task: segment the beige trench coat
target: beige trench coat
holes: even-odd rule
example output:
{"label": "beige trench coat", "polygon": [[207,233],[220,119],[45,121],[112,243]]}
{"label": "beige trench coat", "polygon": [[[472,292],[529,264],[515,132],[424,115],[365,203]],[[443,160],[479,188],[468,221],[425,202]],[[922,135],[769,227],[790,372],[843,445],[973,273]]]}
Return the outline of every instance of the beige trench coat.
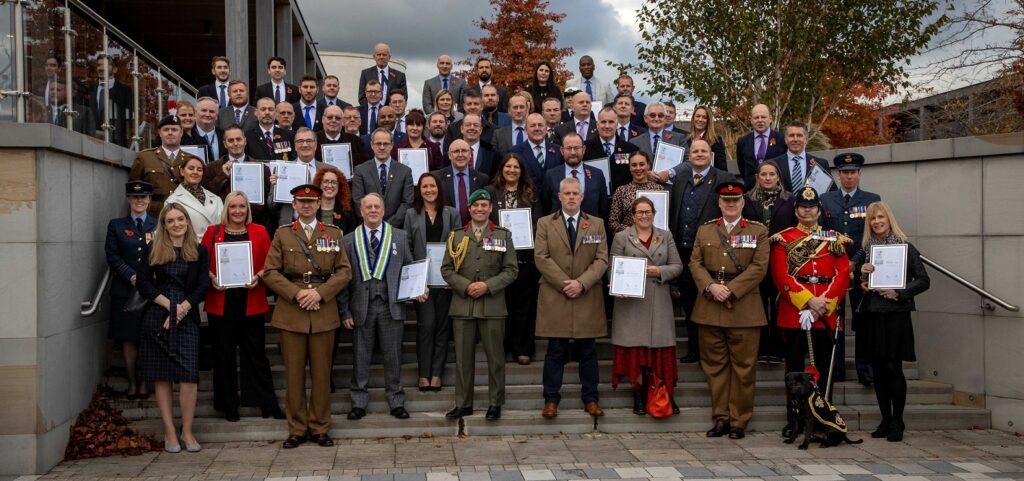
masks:
{"label": "beige trench coat", "polygon": [[[535,238],[535,264],[541,275],[536,324],[536,335],[543,337],[586,339],[607,336],[607,322],[605,318],[604,299],[600,284],[608,266],[608,244],[603,221],[599,218],[580,212],[575,252],[570,250],[566,226],[562,213],[558,212],[538,219]],[[570,299],[563,292],[563,281],[571,279],[579,281],[584,286],[584,293],[578,298]]]}

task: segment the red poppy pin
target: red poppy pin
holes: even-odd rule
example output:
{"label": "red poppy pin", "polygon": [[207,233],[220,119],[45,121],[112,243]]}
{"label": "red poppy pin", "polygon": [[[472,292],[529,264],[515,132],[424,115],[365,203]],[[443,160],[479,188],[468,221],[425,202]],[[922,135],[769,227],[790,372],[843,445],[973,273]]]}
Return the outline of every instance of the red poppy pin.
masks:
{"label": "red poppy pin", "polygon": [[394,71],[390,71],[389,69],[389,77],[395,78],[397,75]]}
{"label": "red poppy pin", "polygon": [[287,87],[286,90],[287,94],[291,94],[293,93],[293,89],[291,87]]}
{"label": "red poppy pin", "polygon": [[660,236],[655,236],[654,239],[654,243],[661,243],[661,239],[662,240]]}
{"label": "red poppy pin", "polygon": [[133,235],[135,235],[133,230],[129,229],[125,229],[125,235],[130,238],[135,236]]}
{"label": "red poppy pin", "polygon": [[337,213],[333,213],[333,218],[337,220],[337,219],[341,219],[341,214],[336,212]]}
{"label": "red poppy pin", "polygon": [[275,133],[273,137],[274,140],[279,140],[281,138],[280,134],[276,133]]}
{"label": "red poppy pin", "polygon": [[740,227],[743,228],[744,228],[747,226],[747,222],[746,219],[741,219],[740,223]]}
{"label": "red poppy pin", "polygon": [[815,164],[815,162],[813,158],[809,158],[808,161],[808,165],[813,167]]}
{"label": "red poppy pin", "polygon": [[299,229],[299,223],[298,221],[294,221],[292,225],[292,229],[296,231]]}
{"label": "red poppy pin", "polygon": [[587,179],[591,179],[592,175],[592,171],[585,169],[584,171],[586,180]]}
{"label": "red poppy pin", "polygon": [[776,144],[776,140],[774,137],[770,137],[768,145],[771,146],[775,146]]}
{"label": "red poppy pin", "polygon": [[548,153],[555,153],[555,148],[553,147],[549,147],[548,149]]}
{"label": "red poppy pin", "polygon": [[318,230],[321,232],[325,231],[326,229],[323,223],[318,223]]}
{"label": "red poppy pin", "polygon": [[584,229],[590,228],[589,227],[589,221],[585,220],[584,219],[581,223],[581,227]]}

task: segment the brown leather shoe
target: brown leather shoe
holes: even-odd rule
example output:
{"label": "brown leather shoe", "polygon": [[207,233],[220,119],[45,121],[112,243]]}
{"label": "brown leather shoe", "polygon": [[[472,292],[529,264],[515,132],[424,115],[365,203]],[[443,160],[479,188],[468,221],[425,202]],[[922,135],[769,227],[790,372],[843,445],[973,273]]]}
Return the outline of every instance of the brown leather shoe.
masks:
{"label": "brown leather shoe", "polygon": [[547,418],[556,418],[558,410],[558,404],[549,402],[547,404],[546,402],[542,411],[542,417]]}
{"label": "brown leather shoe", "polygon": [[602,408],[598,404],[597,402],[588,402],[585,407],[585,411],[593,417],[599,417],[604,416],[604,412]]}
{"label": "brown leather shoe", "polygon": [[712,428],[706,432],[706,436],[712,438],[725,436],[730,433],[730,428],[729,424],[721,420],[716,420]]}

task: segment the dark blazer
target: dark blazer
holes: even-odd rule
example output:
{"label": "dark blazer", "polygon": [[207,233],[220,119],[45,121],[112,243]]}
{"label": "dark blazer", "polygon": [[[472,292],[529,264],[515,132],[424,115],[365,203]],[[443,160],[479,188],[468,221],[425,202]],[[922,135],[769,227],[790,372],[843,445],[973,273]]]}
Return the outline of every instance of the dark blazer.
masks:
{"label": "dark blazer", "polygon": [[482,114],[485,119],[494,127],[499,128],[508,126],[512,124],[511,116],[503,111],[496,110],[492,112],[488,112],[484,111]]}
{"label": "dark blazer", "polygon": [[[335,98],[333,106],[335,105],[343,109],[353,105],[339,98]],[[323,93],[319,93],[317,97],[317,101],[323,101],[326,106],[331,106],[332,104],[328,102],[326,98],[324,97]]]}
{"label": "dark blazer", "polygon": [[[455,182],[457,181],[453,167],[448,166],[435,172],[441,180],[441,187],[443,190],[445,198],[445,205],[453,207],[456,207],[456,189]],[[490,177],[486,174],[474,169],[469,169],[468,172],[467,198],[476,190],[489,185]]]}
{"label": "dark blazer", "polygon": [[153,235],[157,226],[157,219],[151,215],[147,215],[140,232],[130,216],[112,219],[108,224],[106,238],[104,247],[107,263],[113,275],[110,292],[111,297],[128,298],[134,289],[130,281],[131,277],[137,273],[140,265],[148,263],[148,250],[146,240],[146,233]]}
{"label": "dark blazer", "polygon": [[[721,136],[718,136],[713,144],[711,144],[711,151],[714,155],[712,165],[717,169],[728,171],[728,167],[727,156],[724,142]],[[683,145],[688,153],[693,139],[692,135],[688,135],[683,142]]]}
{"label": "dark blazer", "polygon": [[[499,158],[503,158],[505,154],[507,154],[514,145],[516,133],[513,131],[516,127],[512,124],[494,130],[491,140],[493,147]],[[524,124],[523,129],[523,139],[525,143],[527,139],[526,129]]]}
{"label": "dark blazer", "polygon": [[522,159],[525,165],[525,169],[533,181],[540,197],[543,186],[545,174],[548,170],[561,167],[564,163],[560,151],[560,146],[549,142],[545,142],[544,147],[544,155],[545,159],[543,168],[537,161],[537,158],[530,142],[526,141],[512,148],[509,152],[517,154]]}
{"label": "dark blazer", "polygon": [[555,98],[564,104],[564,101],[562,91],[556,86],[558,85],[549,84],[546,92],[542,92],[539,87],[532,84],[525,89],[531,96],[533,100],[533,108],[532,112],[537,113],[541,113],[543,108],[543,102],[547,97]]}
{"label": "dark blazer", "polygon": [[[446,131],[444,145],[449,145],[455,140],[462,139],[461,126],[464,119],[459,119],[449,125]],[[493,141],[493,135],[495,128],[485,117],[481,115],[482,124],[481,139],[489,144]]]}
{"label": "dark blazer", "polygon": [[[795,192],[792,182],[792,178],[788,156],[788,152],[785,152],[781,155],[770,159],[779,165],[781,181],[786,191]],[[828,160],[820,157],[814,156],[805,152],[803,162],[803,174],[805,180],[809,171],[809,161],[813,159],[815,163],[824,168],[825,172],[830,173],[830,165]],[[818,193],[820,195],[825,193]],[[801,188],[804,186],[798,186]]]}
{"label": "dark blazer", "polygon": [[[341,143],[350,143],[353,162],[353,166],[360,164],[370,159],[370,153],[365,149],[365,145],[360,137],[343,131],[336,141],[328,139],[325,131],[320,131],[316,133],[317,137],[317,145],[320,146]],[[316,152],[316,160],[322,161],[322,151],[319,147]]]}
{"label": "dark blazer", "polygon": [[[755,139],[755,132],[752,131],[739,139],[736,144],[736,158],[739,171],[739,175],[743,180],[747,190],[751,189],[755,184],[755,175],[758,164],[755,149],[756,144]],[[768,140],[769,144],[766,148],[766,152],[765,159],[772,159],[786,153],[787,149],[785,142],[785,137],[783,133],[776,130],[770,130]],[[774,138],[774,146],[772,141]]]}
{"label": "dark blazer", "polygon": [[[926,291],[930,286],[930,279],[922,261],[920,253],[913,244],[907,242],[908,246],[907,253],[907,272],[906,289],[896,290],[898,299],[890,300],[873,291],[865,292],[857,311],[861,313],[868,313],[903,312],[916,310],[914,297]],[[859,285],[862,262],[856,266],[854,278]]]}
{"label": "dark blazer", "polygon": [[[407,95],[409,92],[406,81],[406,74],[389,65],[388,68],[388,84],[386,88],[386,94],[397,90],[405,91]],[[365,92],[365,85],[370,80],[380,80],[378,67],[375,65],[361,71],[358,86],[358,102],[363,105],[366,101]],[[387,97],[384,97],[386,105]]]}
{"label": "dark blazer", "polygon": [[[242,115],[242,122],[238,125],[245,131],[257,128],[258,124],[255,107],[247,104]],[[234,107],[230,106],[225,108],[220,109],[218,113],[217,127],[223,130],[236,123],[234,115]]]}
{"label": "dark blazer", "polygon": [[[388,184],[384,195],[384,220],[393,226],[401,228],[404,221],[404,211],[411,207],[414,199],[414,189],[411,169],[393,159],[388,169]],[[380,194],[380,186],[378,168],[372,159],[355,167],[351,185],[353,205],[358,206],[363,196],[371,192]]]}
{"label": "dark blazer", "polygon": [[[203,187],[217,195],[223,200],[231,190],[231,180],[229,175],[224,173],[223,166],[229,161],[226,155],[221,159],[208,163],[204,171],[201,183]],[[268,212],[276,205],[271,201],[266,201],[272,197],[273,191],[269,179],[272,172],[266,163],[253,158],[246,157],[243,161],[264,163],[264,204],[250,203],[250,207],[254,222],[264,225],[268,225]]]}
{"label": "dark blazer", "polygon": [[796,226],[798,222],[795,213],[795,206],[796,196],[792,195],[787,200],[777,200],[773,205],[769,211],[769,219],[766,223],[765,221],[761,205],[750,198],[749,193],[744,194],[744,204],[742,215],[746,219],[764,223],[769,227],[769,234],[772,235],[788,228]]}
{"label": "dark blazer", "polygon": [[[497,188],[493,185],[489,185],[484,188],[491,196],[493,209],[489,217],[492,222],[496,225],[500,225],[499,210],[509,208],[506,204],[505,200],[504,191],[499,192]],[[535,232],[537,221],[546,214],[541,197],[542,195],[537,187],[534,193],[537,198],[533,200],[532,204],[528,206],[531,210],[531,219]],[[533,263],[533,256],[519,255],[519,263]],[[518,208],[526,208],[521,199]],[[532,253],[532,250],[527,251]]]}
{"label": "dark blazer", "polygon": [[[494,82],[493,83],[493,77],[491,84],[497,89],[499,99],[496,111],[507,112],[508,110],[509,93],[506,89]],[[473,89],[478,93],[482,94],[482,89],[480,84],[477,82],[472,84],[468,84],[464,86],[462,91],[464,95],[468,90]],[[464,112],[462,99],[460,97],[458,104],[458,109],[460,112]]]}
{"label": "dark blazer", "polygon": [[[423,211],[418,211],[414,208],[411,208],[406,211],[403,225],[412,246],[412,251],[413,257],[417,260],[421,260],[427,258],[426,247],[426,224]],[[444,206],[437,214],[442,219],[442,229],[441,236],[442,240],[447,240],[448,236],[451,231],[462,227],[460,217],[458,212],[453,206]]]}
{"label": "dark blazer", "polygon": [[[220,93],[217,88],[216,81],[206,84],[198,88],[196,99],[204,97],[210,97],[217,101],[219,107],[220,99]],[[228,89],[225,89],[225,100],[230,104]]]}
{"label": "dark blazer", "polygon": [[[630,125],[637,130],[647,130],[648,127],[644,118],[646,107],[645,103],[634,99],[634,111],[630,119]],[[605,107],[609,107],[613,106],[614,102],[604,104]],[[687,260],[683,261],[687,263]]]}
{"label": "dark blazer", "polygon": [[[577,121],[574,116],[573,118],[556,126],[555,131],[559,144],[566,135],[572,133],[576,133],[576,123]],[[597,129],[597,124],[592,113],[591,117],[588,121],[588,129],[586,137],[583,141],[586,141],[598,136]]]}
{"label": "dark blazer", "polygon": [[[581,210],[586,213],[603,219],[607,218],[610,207],[606,183],[603,173],[598,169],[580,164],[584,171],[584,197],[581,206]],[[560,210],[561,206],[558,196],[559,184],[565,178],[564,166],[546,170],[543,186],[542,200],[545,204],[545,213],[552,213]]]}
{"label": "dark blazer", "polygon": [[865,191],[859,188],[851,197],[849,202],[845,201],[843,192],[837,189],[820,195],[821,207],[821,224],[824,228],[844,233],[853,240],[853,244],[847,247],[847,252],[850,258],[856,262],[861,251],[861,243],[867,219],[863,218],[850,218],[850,207],[865,207],[874,202],[880,201],[881,197],[877,194]]}
{"label": "dark blazer", "polygon": [[[677,246],[683,248],[681,239],[678,235],[678,225],[679,210],[683,205],[684,190],[694,175],[692,165],[685,164],[671,186],[669,204],[670,202],[670,213],[669,222],[670,230],[677,239]],[[703,181],[712,186],[702,206],[697,206],[701,209],[697,224],[700,225],[721,216],[721,212],[718,202],[718,195],[714,190],[713,186],[725,181],[734,179],[733,175],[725,171],[712,167]]]}
{"label": "dark blazer", "polygon": [[327,107],[326,102],[321,99],[317,99],[314,103],[316,112],[314,117],[312,126],[306,125],[302,108],[300,102],[296,102],[292,104],[295,114],[295,120],[292,126],[292,130],[296,130],[301,127],[308,127],[317,132],[322,131],[324,127],[323,128],[322,118],[324,111]]}
{"label": "dark blazer", "polygon": [[[197,261],[187,263],[186,282],[184,288],[186,295],[185,299],[190,303],[192,307],[186,317],[197,325],[200,321],[200,311],[199,306],[205,299],[206,292],[210,285],[211,281],[209,274],[209,254],[205,246],[201,244],[197,245],[199,255]],[[143,297],[152,302],[160,295],[165,293],[159,291],[155,285],[161,284],[160,277],[167,275],[163,266],[149,266],[147,262],[138,265],[136,286]],[[144,249],[146,258],[148,258],[148,249]],[[154,304],[148,308],[160,308]],[[177,308],[173,304],[172,309]]]}
{"label": "dark blazer", "polygon": [[[128,145],[128,130],[132,124],[133,109],[132,92],[131,88],[115,79],[107,94],[109,98],[109,111],[110,124],[115,128],[111,132],[111,142],[124,146]],[[88,92],[86,106],[94,112],[93,133],[103,122],[105,106],[99,106],[98,84],[94,83],[88,87]],[[83,130],[75,129],[77,131],[90,135],[89,126],[85,122]]]}
{"label": "dark blazer", "polygon": [[[612,142],[613,155],[609,159],[609,164],[611,188],[610,191],[614,193],[620,186],[630,183],[633,179],[629,169],[629,156],[634,152],[639,151],[638,147],[626,141],[621,140],[616,136]],[[599,136],[595,136],[585,143],[584,161],[603,158],[607,157],[604,148],[604,143]]]}
{"label": "dark blazer", "polygon": [[272,143],[287,143],[288,152],[275,153],[273,150],[268,149],[265,143],[264,134],[262,128],[258,127],[253,130],[249,130],[245,132],[246,144],[246,155],[261,160],[284,160],[286,154],[288,160],[292,161],[296,159],[296,155],[294,149],[294,131],[287,129],[283,129],[279,127],[275,126],[272,131],[273,136]]}
{"label": "dark blazer", "polygon": [[[272,82],[267,82],[256,87],[252,100],[252,104],[255,105],[260,98],[274,98],[274,87]],[[297,86],[284,82],[284,88],[282,102],[295,103],[300,100],[300,94]]]}
{"label": "dark blazer", "polygon": [[227,151],[223,141],[223,130],[215,126],[214,133],[217,146],[216,155],[214,155],[213,150],[197,126],[195,125],[187,137],[184,133],[181,140],[181,145],[190,145],[203,146],[206,148],[207,156],[206,160],[207,164],[212,162],[225,155]]}
{"label": "dark blazer", "polygon": [[[436,95],[443,87],[440,75],[438,75],[425,80],[422,90],[422,105],[424,112],[428,115],[436,109],[433,103]],[[452,93],[453,100],[458,103],[461,100],[462,92],[466,85],[465,80],[453,74],[449,74],[449,86],[448,90]]]}

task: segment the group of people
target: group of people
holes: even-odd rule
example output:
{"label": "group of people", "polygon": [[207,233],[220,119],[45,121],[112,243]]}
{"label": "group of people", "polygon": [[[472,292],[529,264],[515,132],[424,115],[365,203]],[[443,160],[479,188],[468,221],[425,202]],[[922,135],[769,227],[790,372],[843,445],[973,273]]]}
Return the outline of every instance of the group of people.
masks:
{"label": "group of people", "polygon": [[[348,420],[367,415],[370,362],[378,345],[384,367],[384,392],[391,416],[408,419],[401,377],[403,327],[408,304],[416,305],[419,391],[441,391],[449,341],[456,346],[455,404],[446,417],[472,416],[476,342],[480,339],[488,364],[488,419],[499,419],[505,399],[505,362],[532,363],[538,337],[547,338],[542,377],[545,418],[557,417],[565,364],[578,361],[584,411],[601,417],[597,339],[610,335],[613,348],[612,387],[629,380],[635,414],[644,415],[650,383],[664,383],[673,413],[679,362],[700,362],[711,390],[713,426],[706,435],[742,439],[753,411],[757,361],[784,360],[787,372],[803,371],[809,351],[824,383],[842,378],[843,355],[830,356],[849,318],[857,330],[858,380],[875,386],[883,421],[873,435],[902,440],[906,385],[901,362],[915,359],[910,314],[915,296],[929,287],[917,250],[910,245],[906,289],[867,289],[871,245],[908,243],[887,204],[859,187],[863,156],[850,152],[835,157],[839,182],[818,193],[808,179],[831,172],[829,160],[806,154],[807,125],[795,121],[775,132],[767,106],[752,109],[752,131],[737,143],[738,177],[727,170],[725,150],[710,107],[696,107],[690,132],[676,130],[671,103],[634,101],[630,77],[616,79],[617,94],[593,75],[593,59],[583,56],[574,90],[562,90],[552,78],[551,64],[540,62],[531,88],[510,94],[495,84],[487,58],[476,61],[473,85],[453,75],[451,57],[438,57],[438,76],[424,81],[424,110],[406,111],[405,75],[389,67],[390,50],[383,43],[374,49],[375,66],[360,72],[358,106],[337,99],[338,77],[303,78],[298,87],[285,83],[284,59],[268,61],[271,82],[257,87],[256,107],[250,106],[246,83],[231,79],[227,58],[213,58],[214,83],[203,87],[199,100],[159,122],[160,147],[140,152],[128,178],[129,216],[111,221],[106,252],[114,275],[112,338],[123,341],[132,397],[147,396],[147,383],[154,382],[169,450],[200,449],[191,431],[201,344],[199,308],[208,314],[214,358],[215,407],[230,421],[239,420],[239,406],[261,406],[264,417],[288,418],[287,449],[309,441],[330,447],[330,399],[339,330],[352,331],[353,365]],[[298,162],[306,168],[308,182],[290,190],[292,202],[254,202],[230,186],[231,167],[245,163],[262,164],[267,192],[277,184],[276,161]],[[216,278],[220,244],[250,241],[253,279],[245,286],[223,287]],[[647,259],[643,299],[609,294],[609,259],[615,256]],[[444,251],[439,271],[445,283],[399,300],[401,268]],[[277,407],[264,346],[268,294],[276,298],[270,324],[278,330],[286,380],[285,410]],[[352,156],[351,177],[324,160],[319,146],[348,142]],[[529,210],[529,245],[516,246],[502,211]],[[427,148],[430,170],[417,175],[397,158],[400,148]],[[685,163],[659,172],[655,159],[663,143],[685,148]],[[676,351],[675,302],[686,313],[688,352],[680,360]],[[172,382],[180,383],[182,433],[175,433],[170,396]],[[184,151],[184,141],[203,146],[206,160]],[[656,201],[647,191],[668,193],[667,205]],[[312,390],[305,394],[307,364]]]}

